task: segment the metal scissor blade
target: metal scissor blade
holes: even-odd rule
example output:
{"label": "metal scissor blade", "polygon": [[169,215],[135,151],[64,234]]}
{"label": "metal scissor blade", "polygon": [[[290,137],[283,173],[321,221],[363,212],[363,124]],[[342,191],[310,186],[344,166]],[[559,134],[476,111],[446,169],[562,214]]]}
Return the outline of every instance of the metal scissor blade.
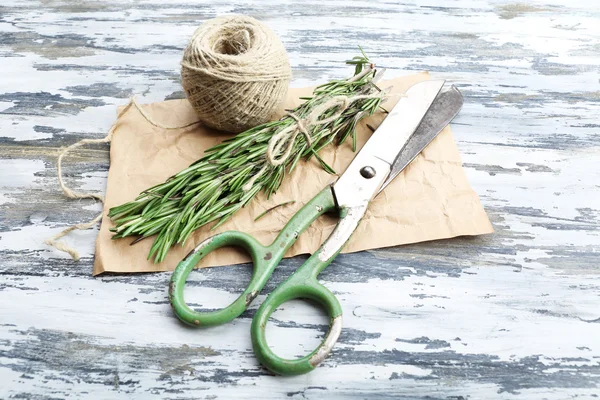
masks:
{"label": "metal scissor blade", "polygon": [[416,130],[443,86],[445,81],[441,80],[431,80],[418,83],[410,87],[382,123],[374,133],[338,180],[333,186],[334,193],[339,206],[351,206],[368,202],[377,194],[380,187],[389,175],[396,159],[410,137]]}
{"label": "metal scissor blade", "polygon": [[392,166],[390,174],[379,190],[380,192],[413,161],[422,150],[429,145],[434,138],[451,122],[461,109],[464,101],[460,91],[453,85],[447,89],[440,92],[429,109],[416,131],[412,134],[398,155]]}
{"label": "metal scissor blade", "polygon": [[[371,151],[379,158],[386,161],[391,165],[397,157],[406,142],[417,128],[442,88],[445,82],[444,80],[430,80],[415,84],[408,89],[405,93],[405,97],[400,99],[398,103],[391,109],[388,115],[376,130],[360,152],[365,153]],[[355,158],[360,159],[360,154]]]}

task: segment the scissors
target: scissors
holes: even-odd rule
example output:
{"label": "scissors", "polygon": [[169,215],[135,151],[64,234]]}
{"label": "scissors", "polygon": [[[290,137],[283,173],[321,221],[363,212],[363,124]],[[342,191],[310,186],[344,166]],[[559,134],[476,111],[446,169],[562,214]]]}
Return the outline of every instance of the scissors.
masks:
{"label": "scissors", "polygon": [[[272,372],[282,375],[296,375],[306,373],[314,369],[329,353],[340,335],[342,324],[342,309],[334,294],[317,280],[318,275],[334,260],[358,226],[368,207],[370,201],[408,165],[458,113],[463,102],[460,92],[453,86],[443,92],[444,80],[431,80],[415,84],[406,91],[406,97],[401,98],[337,181],[320,192],[294,215],[271,244],[265,247],[250,235],[237,231],[223,232],[205,240],[192,250],[177,266],[172,276],[169,287],[169,299],[175,313],[179,319],[188,324],[205,327],[223,324],[242,314],[261,291],[286,252],[309,225],[324,213],[336,211],[339,217],[339,222],[329,237],[316,252],[284,282],[271,293],[257,310],[251,325],[251,334],[253,349],[259,361]],[[194,311],[185,303],[183,293],[187,277],[196,264],[210,252],[224,246],[242,247],[253,259],[253,273],[250,283],[243,293],[227,307],[216,311],[204,312]],[[308,298],[323,307],[330,317],[329,329],[322,343],[312,352],[304,357],[296,359],[285,359],[277,356],[268,346],[265,336],[265,330],[269,317],[282,304],[296,298]]]}

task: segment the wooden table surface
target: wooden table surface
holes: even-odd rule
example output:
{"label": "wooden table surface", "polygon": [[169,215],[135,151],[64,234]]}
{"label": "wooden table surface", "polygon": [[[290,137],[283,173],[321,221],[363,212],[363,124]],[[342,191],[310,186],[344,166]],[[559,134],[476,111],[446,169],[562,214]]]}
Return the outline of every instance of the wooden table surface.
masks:
{"label": "wooden table surface", "polygon": [[[521,2],[457,0],[419,1],[249,1],[2,0],[0,16],[0,398],[54,399],[65,398],[178,398],[185,399],[267,398],[540,399],[597,398],[600,394],[600,81],[600,9],[594,0],[573,0]],[[96,229],[71,234],[66,241],[80,249],[84,258],[77,263],[42,242],[68,225],[92,219],[102,207],[91,200],[67,201],[56,184],[57,150],[83,138],[102,138],[115,117],[115,108],[135,94],[142,103],[182,97],[178,65],[186,42],[202,20],[228,13],[248,14],[267,22],[281,37],[290,54],[296,87],[347,76],[351,71],[341,62],[355,54],[359,43],[378,64],[388,68],[388,78],[424,69],[459,86],[465,97],[465,106],[452,126],[467,174],[497,230],[486,237],[460,238],[340,256],[322,275],[322,280],[339,298],[344,310],[344,330],[331,356],[312,374],[290,378],[274,377],[258,365],[251,348],[249,328],[256,305],[232,324],[205,330],[185,328],[172,315],[167,299],[168,273],[91,277]],[[283,355],[303,354],[315,347],[326,329],[326,317],[304,302],[295,302],[276,313],[269,327],[269,342]],[[220,307],[237,296],[251,276],[249,267],[225,267],[194,272],[189,297],[208,308]],[[81,150],[64,165],[68,183],[76,189],[103,192],[109,164],[107,145]],[[303,256],[285,261],[263,293],[268,292],[304,261]]]}

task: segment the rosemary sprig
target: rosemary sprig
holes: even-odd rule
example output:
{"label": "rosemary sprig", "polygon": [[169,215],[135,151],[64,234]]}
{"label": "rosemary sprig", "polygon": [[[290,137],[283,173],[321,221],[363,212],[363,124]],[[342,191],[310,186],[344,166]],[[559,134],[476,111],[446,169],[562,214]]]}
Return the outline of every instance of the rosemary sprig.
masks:
{"label": "rosemary sprig", "polygon": [[257,221],[269,213],[281,207],[291,204],[295,203],[295,200],[291,200],[276,205],[266,210],[257,216],[254,220],[255,222]]}
{"label": "rosemary sprig", "polygon": [[[292,172],[301,158],[309,159],[313,156],[328,173],[336,172],[317,155],[321,149],[334,142],[339,145],[352,136],[352,150],[356,150],[356,125],[360,119],[375,112],[380,106],[382,99],[378,97],[355,100],[335,121],[310,127],[310,143],[300,134],[294,142],[290,155],[283,164],[276,166],[269,163],[265,155],[270,138],[297,122],[289,116],[254,127],[207,150],[204,156],[187,168],[161,183],[142,192],[135,200],[110,209],[109,216],[115,224],[113,239],[131,236],[138,236],[134,243],[157,234],[148,256],[158,262],[163,261],[170,247],[176,243],[183,244],[195,230],[209,223],[217,221],[213,229],[224,223],[263,190],[269,198],[280,186],[288,173]],[[304,98],[305,102],[291,112],[300,119],[306,117],[316,105],[322,104],[333,96],[351,96],[377,93],[379,89],[371,82],[375,76],[374,67],[361,49],[362,54],[346,62],[355,66],[355,75],[349,79],[331,81],[316,88],[311,97]],[[336,109],[325,110],[320,119],[324,119],[336,114]]]}

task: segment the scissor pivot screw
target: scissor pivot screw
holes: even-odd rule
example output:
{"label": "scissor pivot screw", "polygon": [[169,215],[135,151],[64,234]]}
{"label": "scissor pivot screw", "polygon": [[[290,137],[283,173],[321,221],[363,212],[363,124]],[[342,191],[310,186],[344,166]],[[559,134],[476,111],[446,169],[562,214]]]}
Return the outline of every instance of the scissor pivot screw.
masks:
{"label": "scissor pivot screw", "polygon": [[373,178],[376,174],[376,172],[374,168],[370,166],[366,166],[362,168],[361,167],[360,173],[364,178],[369,179]]}

